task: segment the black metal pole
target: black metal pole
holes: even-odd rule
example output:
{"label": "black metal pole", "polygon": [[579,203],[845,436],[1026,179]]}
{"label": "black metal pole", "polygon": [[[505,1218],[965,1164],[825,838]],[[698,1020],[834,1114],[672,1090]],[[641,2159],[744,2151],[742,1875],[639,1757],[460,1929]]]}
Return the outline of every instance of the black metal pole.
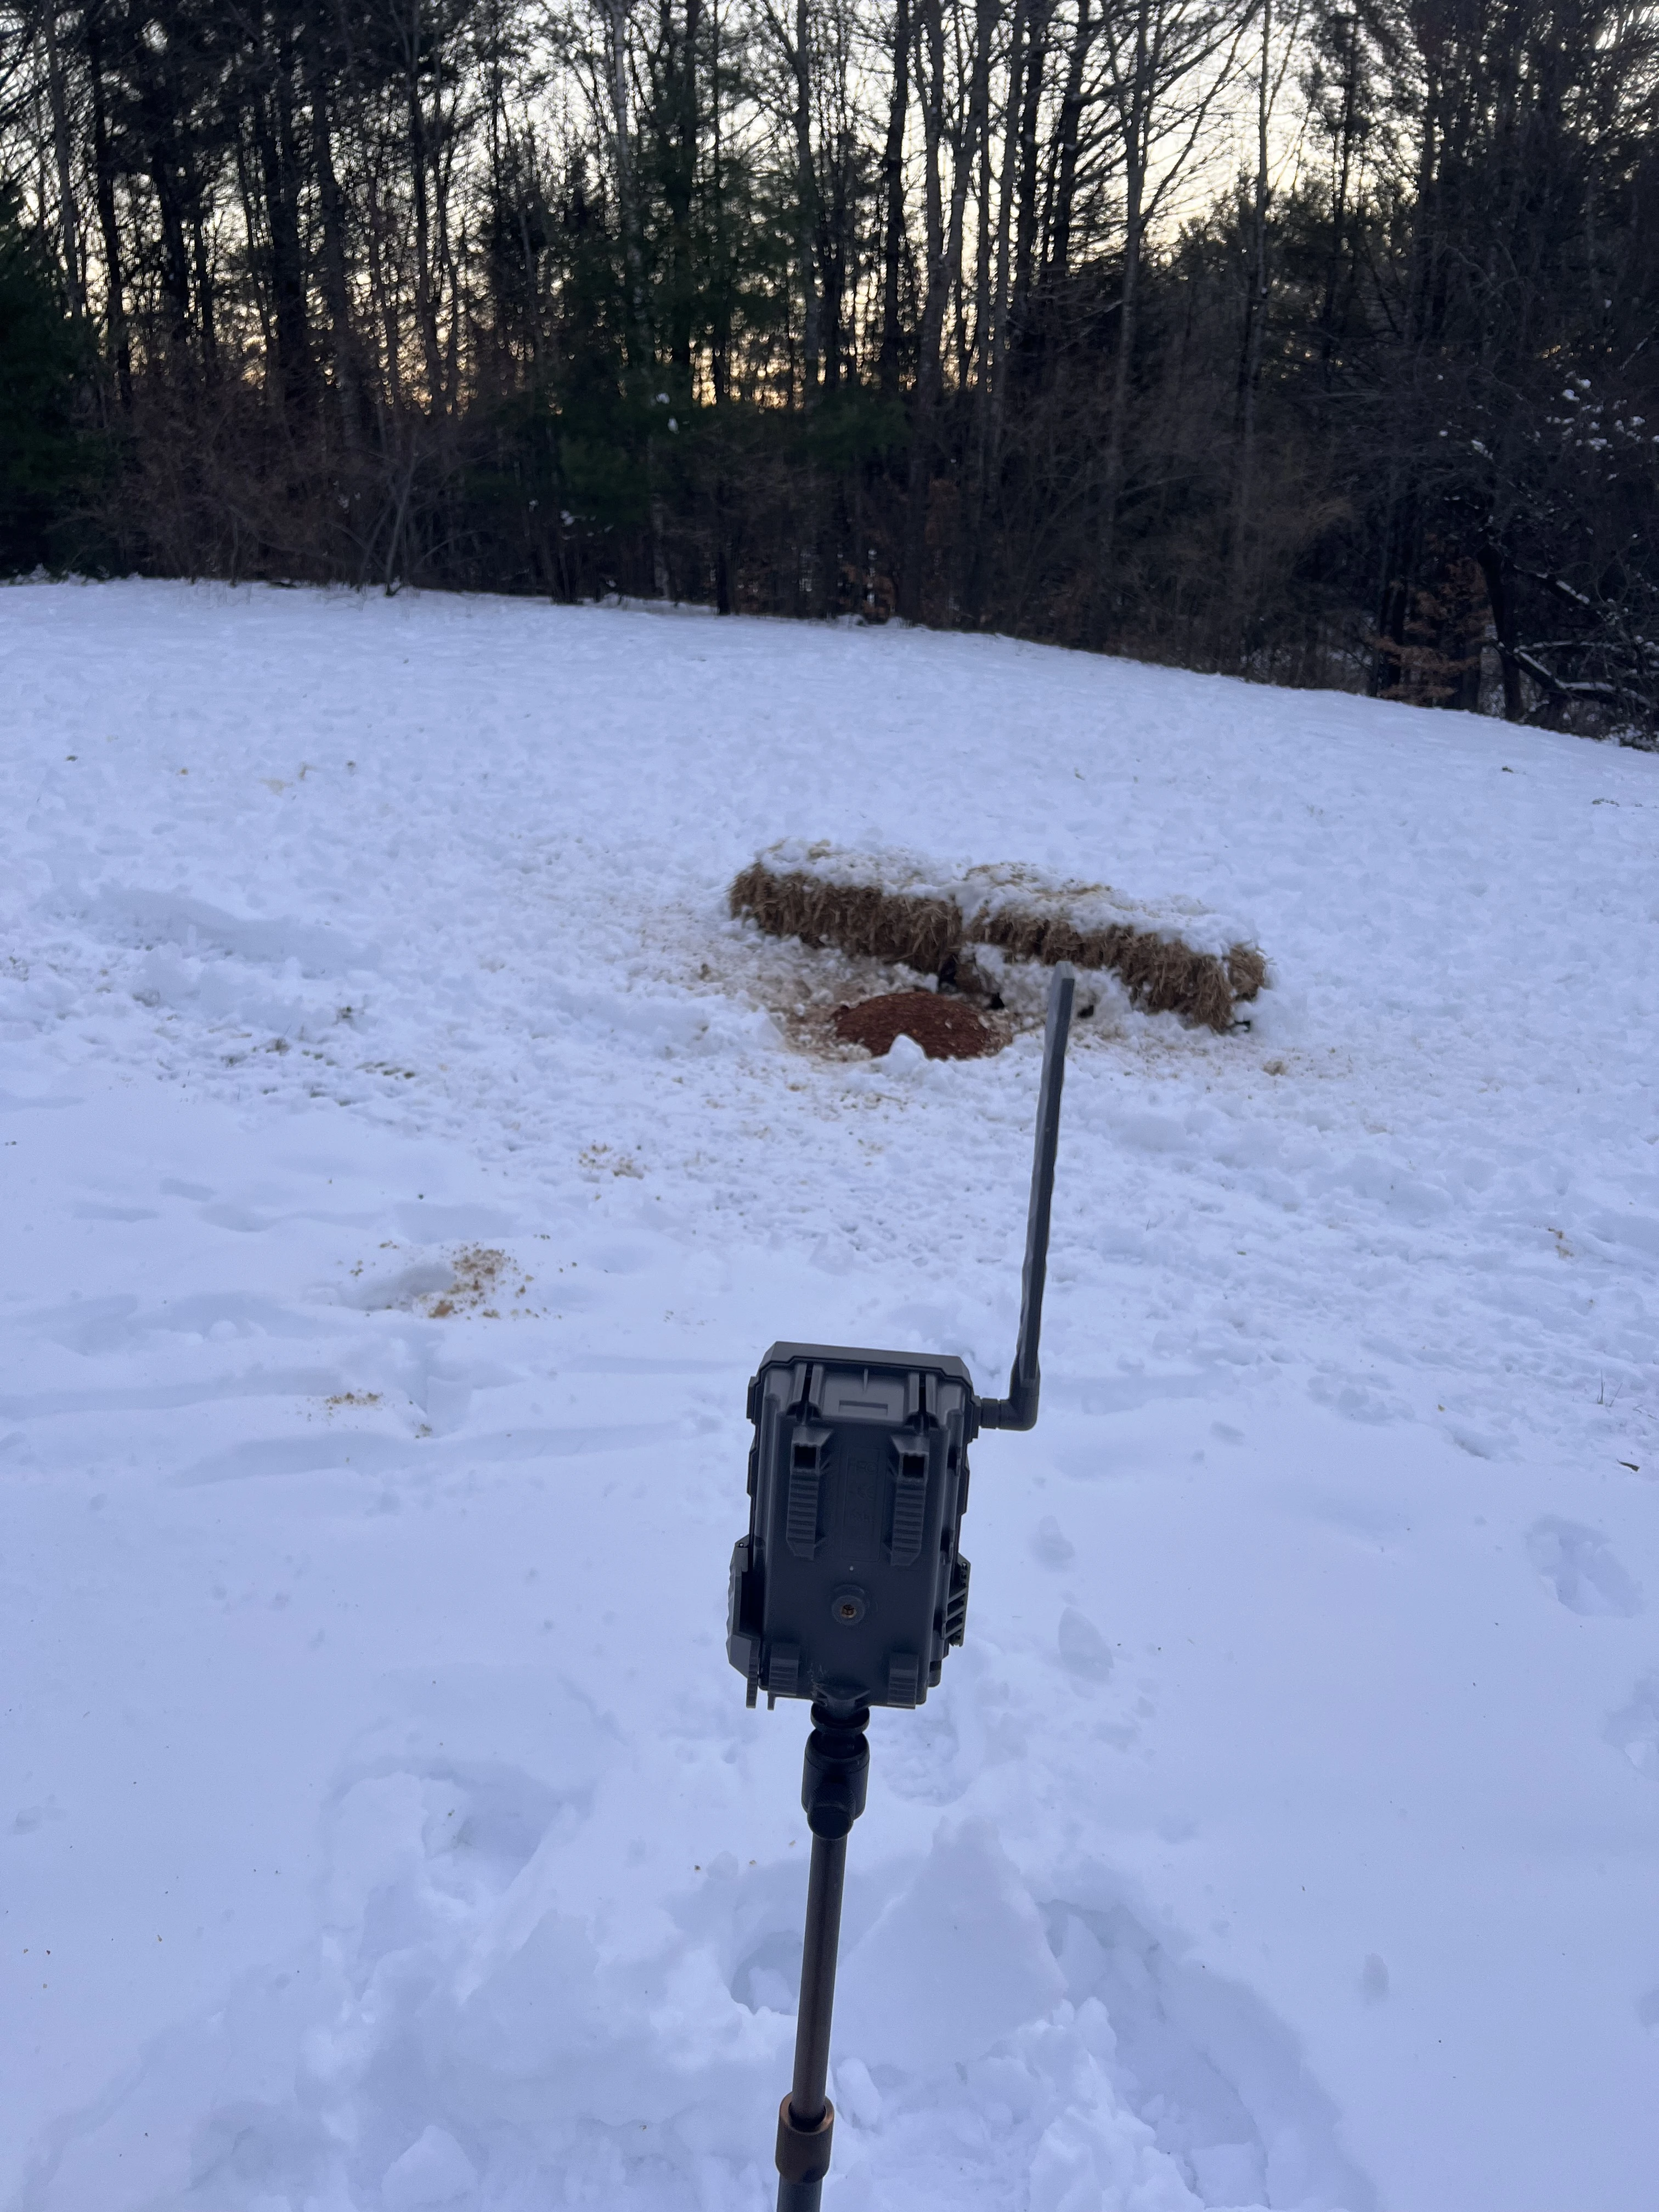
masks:
{"label": "black metal pole", "polygon": [[1045,1283],[1065,1060],[1075,991],[1075,971],[1065,962],[1057,966],[1050,986],[1039,1095],[1019,1328],[1007,1398],[979,1400],[977,1411],[981,1427],[1029,1431],[1036,1422],[1040,1393],[1038,1349]]}
{"label": "black metal pole", "polygon": [[802,1798],[812,1838],[792,2091],[780,2107],[776,2153],[779,2174],[778,2212],[819,2212],[823,2181],[830,2167],[835,2112],[826,2093],[848,1835],[865,1806],[867,1787],[867,1709],[821,1702],[812,1705],[813,1729],[806,1745]]}
{"label": "black metal pole", "polygon": [[847,1848],[847,1840],[815,1836],[811,1849],[793,2075],[789,2104],[798,2126],[816,2127],[824,2107]]}

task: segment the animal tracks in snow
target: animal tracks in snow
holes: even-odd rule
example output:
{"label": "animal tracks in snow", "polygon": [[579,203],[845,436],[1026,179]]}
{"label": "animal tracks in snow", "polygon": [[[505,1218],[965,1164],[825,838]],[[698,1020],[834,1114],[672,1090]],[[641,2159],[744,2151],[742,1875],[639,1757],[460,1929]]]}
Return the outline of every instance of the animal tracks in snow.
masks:
{"label": "animal tracks in snow", "polygon": [[1527,1557],[1564,1607],[1582,1616],[1632,1617],[1643,1610],[1643,1593],[1617,1559],[1605,1534],[1591,1528],[1550,1515],[1537,1521],[1528,1532],[1525,1543]]}
{"label": "animal tracks in snow", "polygon": [[1114,1662],[1110,1648],[1095,1623],[1076,1607],[1067,1606],[1060,1615],[1057,1634],[1060,1659],[1067,1672],[1080,1684],[1096,1684],[1106,1681],[1112,1673]]}
{"label": "animal tracks in snow", "polygon": [[1604,1734],[1607,1741],[1621,1751],[1639,1773],[1659,1783],[1659,1674],[1651,1674],[1636,1685],[1627,1703],[1608,1717]]}

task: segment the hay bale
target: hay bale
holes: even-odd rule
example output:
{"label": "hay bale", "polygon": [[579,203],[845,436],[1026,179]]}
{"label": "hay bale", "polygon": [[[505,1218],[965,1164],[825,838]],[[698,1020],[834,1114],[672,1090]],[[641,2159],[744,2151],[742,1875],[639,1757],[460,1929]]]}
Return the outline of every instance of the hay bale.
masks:
{"label": "hay bale", "polygon": [[1260,949],[1253,945],[1235,944],[1229,948],[1226,958],[1228,975],[1236,1000],[1245,1001],[1254,1000],[1267,983],[1267,961]]}
{"label": "hay bale", "polygon": [[1180,902],[1163,915],[1125,899],[1108,886],[1051,883],[1033,871],[1014,866],[977,867],[953,874],[906,853],[846,853],[826,844],[784,843],[763,854],[730,886],[729,909],[771,934],[906,965],[920,975],[971,974],[971,945],[994,946],[1011,960],[1116,972],[1135,1006],[1148,1012],[1170,1012],[1224,1034],[1234,1025],[1236,1004],[1254,999],[1267,981],[1265,957],[1248,938],[1190,902]]}
{"label": "hay bale", "polygon": [[799,869],[777,873],[758,860],[733,880],[727,900],[733,916],[750,915],[768,934],[799,938],[811,948],[834,945],[850,954],[903,963],[920,974],[936,974],[961,942],[961,915],[948,898],[887,892],[878,886],[839,881]]}

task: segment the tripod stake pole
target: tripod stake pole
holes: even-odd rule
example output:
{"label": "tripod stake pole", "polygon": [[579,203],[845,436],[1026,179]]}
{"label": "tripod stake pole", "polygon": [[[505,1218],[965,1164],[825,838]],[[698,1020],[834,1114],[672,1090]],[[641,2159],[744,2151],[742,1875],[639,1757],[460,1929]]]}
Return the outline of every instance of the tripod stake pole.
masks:
{"label": "tripod stake pole", "polygon": [[835,2113],[826,2091],[848,1835],[867,1801],[867,1708],[819,1701],[811,1706],[814,1726],[805,1748],[802,1801],[812,1837],[793,2074],[791,2091],[780,2107],[776,2153],[779,2175],[778,2212],[819,2212],[823,2182],[830,2167]]}

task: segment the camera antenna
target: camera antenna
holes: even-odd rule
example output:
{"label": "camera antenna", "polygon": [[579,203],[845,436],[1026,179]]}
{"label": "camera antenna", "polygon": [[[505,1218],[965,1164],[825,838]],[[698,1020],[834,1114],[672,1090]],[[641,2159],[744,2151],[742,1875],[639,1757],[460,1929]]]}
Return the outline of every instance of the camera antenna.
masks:
{"label": "camera antenna", "polygon": [[835,2114],[826,2088],[848,1836],[866,1806],[868,1771],[867,1725],[872,1707],[916,1708],[939,1683],[947,1650],[964,1641],[970,1569],[958,1542],[969,1485],[968,1448],[981,1428],[1030,1430],[1038,1416],[1038,1355],[1065,1055],[1076,984],[1073,969],[1060,964],[1051,983],[1044,1042],[1018,1336],[1007,1398],[980,1398],[960,1357],[788,1342],[773,1344],[750,1383],[746,1413],[756,1433],[748,1466],[750,1526],[732,1551],[726,1650],[752,1706],[759,1696],[811,1700],[812,1728],[806,1747],[801,1801],[812,1837],[793,2078],[777,2118],[778,2212],[817,2212],[830,2161]]}
{"label": "camera antenna", "polygon": [[1075,992],[1075,973],[1069,964],[1060,963],[1055,970],[1048,1001],[1036,1134],[1019,1326],[1007,1397],[978,1401],[980,1427],[1029,1431],[1036,1422],[1040,1394],[1038,1350],[1045,1283],[1066,1051]]}

